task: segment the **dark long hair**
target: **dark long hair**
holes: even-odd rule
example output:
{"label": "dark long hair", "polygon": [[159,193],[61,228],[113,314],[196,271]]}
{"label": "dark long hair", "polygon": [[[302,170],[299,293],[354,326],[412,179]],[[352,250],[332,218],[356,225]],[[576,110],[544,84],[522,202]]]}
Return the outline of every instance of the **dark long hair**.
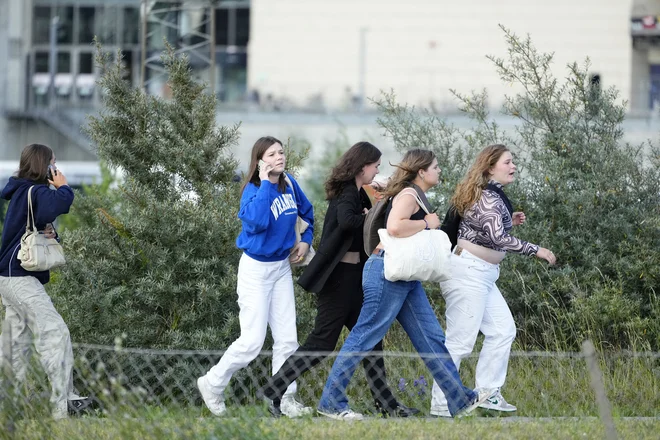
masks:
{"label": "dark long hair", "polygon": [[355,178],[361,173],[364,166],[377,162],[380,158],[382,154],[380,150],[369,142],[363,141],[355,144],[341,156],[325,183],[326,200],[330,200],[336,198],[347,184],[355,184]]}
{"label": "dark long hair", "polygon": [[54,155],[52,149],[46,145],[38,144],[31,144],[24,147],[21,153],[19,168],[16,177],[30,180],[36,183],[47,184],[48,182],[47,175],[48,171],[48,167]]}
{"label": "dark long hair", "polygon": [[[255,143],[252,149],[250,163],[241,190],[241,195],[248,184],[252,183],[258,187],[260,186],[261,182],[259,177],[258,162],[262,159],[264,154],[272,145],[277,143],[283,145],[281,141],[271,136],[265,136],[258,139]],[[285,173],[284,172],[279,176],[278,188],[280,192],[284,193],[286,189]]]}

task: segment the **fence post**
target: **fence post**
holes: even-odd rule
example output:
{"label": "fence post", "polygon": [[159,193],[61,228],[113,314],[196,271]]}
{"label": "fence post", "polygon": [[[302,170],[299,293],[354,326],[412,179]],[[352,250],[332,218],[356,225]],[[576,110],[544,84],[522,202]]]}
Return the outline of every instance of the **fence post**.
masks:
{"label": "fence post", "polygon": [[8,437],[12,438],[15,431],[14,422],[14,382],[12,361],[11,327],[9,321],[5,319],[2,323],[2,338],[0,364],[2,371],[0,378],[0,395],[2,406],[2,412],[6,418],[3,428]]}
{"label": "fence post", "polygon": [[585,357],[590,376],[591,385],[594,390],[599,411],[599,416],[605,427],[607,440],[617,440],[618,437],[613,418],[610,403],[607,397],[601,371],[599,367],[595,348],[593,344],[590,340],[585,340],[582,345],[582,350]]}

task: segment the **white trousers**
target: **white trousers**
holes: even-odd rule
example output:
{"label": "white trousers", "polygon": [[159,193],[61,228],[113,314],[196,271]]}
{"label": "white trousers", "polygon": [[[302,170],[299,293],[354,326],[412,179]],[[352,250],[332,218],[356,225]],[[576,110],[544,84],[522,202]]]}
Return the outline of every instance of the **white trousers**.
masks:
{"label": "white trousers", "polygon": [[[499,265],[489,263],[463,250],[460,256],[451,254],[452,279],[441,283],[442,294],[446,302],[446,346],[458,370],[462,359],[471,354],[479,332],[483,333],[485,338],[476,369],[476,388],[500,388],[505,382],[511,346],[516,334],[516,328],[511,312],[496,283],[499,277]],[[443,407],[447,405],[446,399],[438,384],[433,383],[431,408]]]}
{"label": "white trousers", "polygon": [[38,354],[43,368],[48,377],[52,387],[51,402],[56,408],[63,408],[65,412],[68,394],[73,393],[72,372],[74,359],[69,331],[67,326],[53,305],[51,299],[37,278],[29,276],[19,277],[0,277],[0,295],[6,309],[5,318],[10,324],[12,353],[11,363],[16,382],[20,383],[25,380],[33,338],[35,349]]}
{"label": "white trousers", "polygon": [[[278,371],[286,359],[292,355],[298,348],[294,291],[290,264],[288,260],[273,262],[260,262],[244,254],[239,261],[237,288],[241,336],[229,346],[221,360],[205,375],[214,392],[221,394],[228,384],[234,372],[246,366],[259,355],[265,341],[267,326],[270,326],[274,342],[273,347],[272,375]],[[284,395],[290,395],[296,393],[296,383],[292,382]]]}

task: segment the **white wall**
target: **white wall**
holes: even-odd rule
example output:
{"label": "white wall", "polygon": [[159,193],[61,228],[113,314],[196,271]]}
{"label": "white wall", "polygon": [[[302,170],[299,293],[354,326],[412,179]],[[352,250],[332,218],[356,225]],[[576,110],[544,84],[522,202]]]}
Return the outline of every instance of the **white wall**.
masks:
{"label": "white wall", "polygon": [[[285,96],[302,105],[314,93],[322,93],[327,105],[340,105],[345,98],[345,88],[349,86],[354,94],[358,92],[358,52],[360,27],[367,27],[366,84],[367,96],[376,96],[381,89],[394,88],[402,101],[425,106],[431,99],[441,106],[456,107],[447,89],[454,88],[463,92],[488,87],[493,103],[499,106],[503,96],[510,88],[500,82],[492,65],[484,55],[505,56],[505,43],[498,22],[521,35],[530,33],[539,51],[555,52],[556,73],[563,77],[566,63],[591,57],[592,71],[600,74],[603,86],[613,85],[620,89],[625,100],[630,97],[631,43],[629,27],[632,0],[468,0],[458,1],[434,0],[252,0],[248,87],[260,91],[262,97],[270,93],[277,97]],[[430,41],[436,42],[436,48],[430,48]]]}
{"label": "white wall", "polygon": [[[1,43],[7,45],[8,56],[1,61],[5,64],[6,74],[6,81],[7,87],[5,97],[5,107],[10,110],[22,110],[25,104],[26,70],[26,64],[25,57],[31,44],[32,0],[6,0],[2,13],[7,15],[7,26],[5,35],[7,39]],[[9,45],[9,41],[13,41],[13,51]]]}

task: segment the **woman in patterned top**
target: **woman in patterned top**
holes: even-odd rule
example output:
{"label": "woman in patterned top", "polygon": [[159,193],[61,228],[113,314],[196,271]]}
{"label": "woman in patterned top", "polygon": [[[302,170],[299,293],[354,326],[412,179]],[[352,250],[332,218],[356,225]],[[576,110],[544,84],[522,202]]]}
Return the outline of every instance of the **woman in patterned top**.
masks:
{"label": "woman in patterned top", "polygon": [[[507,304],[496,284],[499,277],[499,264],[509,252],[538,257],[553,265],[556,260],[554,254],[549,250],[524,241],[510,235],[511,227],[525,223],[526,218],[524,212],[513,212],[512,206],[502,188],[514,181],[516,168],[510,151],[503,145],[491,145],[481,151],[465,177],[458,185],[451,201],[456,212],[461,216],[456,244],[451,258],[452,270],[452,280],[441,283],[442,293],[446,302],[446,345],[458,369],[462,359],[471,353],[480,330],[485,337],[476,370],[476,389],[495,389],[499,390],[480,406],[488,409],[507,412],[515,411],[516,407],[506,402],[499,391],[505,380],[511,346],[516,334],[515,323]],[[431,415],[450,417],[447,402],[441,389],[434,383],[432,394]]]}

